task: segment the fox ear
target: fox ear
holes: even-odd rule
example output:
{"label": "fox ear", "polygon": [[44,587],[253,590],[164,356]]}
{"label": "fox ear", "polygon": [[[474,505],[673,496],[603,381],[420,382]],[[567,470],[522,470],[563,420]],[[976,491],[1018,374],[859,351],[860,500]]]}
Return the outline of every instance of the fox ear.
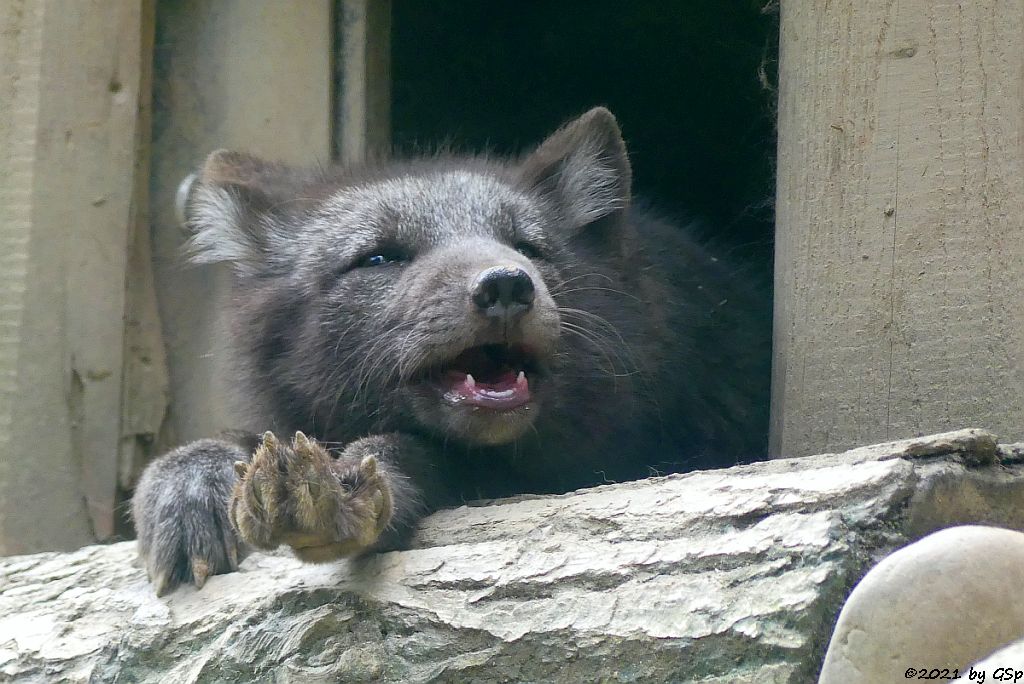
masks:
{"label": "fox ear", "polygon": [[551,198],[561,207],[568,222],[574,230],[626,209],[631,198],[631,170],[624,142],[617,121],[610,111],[602,107],[595,107],[556,131],[525,159],[521,167],[522,179]]}
{"label": "fox ear", "polygon": [[219,150],[210,154],[199,171],[185,179],[179,189],[176,206],[179,218],[192,234],[188,247],[190,258],[194,263],[230,262],[240,274],[251,274],[260,271],[280,260],[288,251],[289,224],[281,219],[299,209],[304,173],[279,163],[266,161],[245,153]]}

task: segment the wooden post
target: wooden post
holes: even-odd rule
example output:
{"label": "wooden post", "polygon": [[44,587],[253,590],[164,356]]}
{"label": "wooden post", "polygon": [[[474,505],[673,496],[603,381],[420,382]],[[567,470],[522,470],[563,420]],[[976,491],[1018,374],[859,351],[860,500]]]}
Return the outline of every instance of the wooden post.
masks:
{"label": "wooden post", "polygon": [[391,144],[390,127],[391,84],[390,73],[391,0],[340,0],[337,21],[338,54],[336,68],[336,104],[335,157],[342,162],[358,162],[368,157],[389,153]]}
{"label": "wooden post", "polygon": [[1024,135],[1024,0],[977,0],[955,3],[920,0],[845,0],[829,3],[782,0],[776,262],[776,292],[771,449],[774,455],[801,455],[966,426],[991,427],[1007,442],[1024,438]]}
{"label": "wooden post", "polygon": [[139,127],[139,105],[148,99],[147,70],[152,22],[144,3],[122,0],[82,2],[12,0],[0,8],[0,277],[0,554],[76,547],[114,533],[122,404],[128,247],[138,208],[136,151],[149,131]]}
{"label": "wooden post", "polygon": [[143,21],[146,28],[143,34],[140,94],[137,128],[134,213],[127,253],[126,295],[121,437],[118,480],[119,503],[125,514],[117,518],[119,535],[130,533],[126,503],[139,475],[149,459],[167,447],[165,423],[168,407],[168,370],[156,297],[150,231],[149,199],[153,72],[155,0],[143,0]]}
{"label": "wooden post", "polygon": [[272,0],[159,0],[157,10],[152,200],[152,232],[157,288],[171,379],[170,440],[177,442],[213,436],[226,429],[255,427],[236,424],[232,416],[230,382],[221,366],[229,334],[218,319],[217,301],[225,289],[227,273],[224,269],[191,267],[184,263],[182,247],[187,237],[175,217],[173,197],[183,177],[195,170],[209,152],[222,147],[244,150],[272,159],[308,165],[329,162],[331,155],[332,1],[279,2]]}

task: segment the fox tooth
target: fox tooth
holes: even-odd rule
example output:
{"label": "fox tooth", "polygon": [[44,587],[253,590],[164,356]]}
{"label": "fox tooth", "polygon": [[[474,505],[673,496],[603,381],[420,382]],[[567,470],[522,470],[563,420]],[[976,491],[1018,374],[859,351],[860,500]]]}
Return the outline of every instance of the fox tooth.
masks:
{"label": "fox tooth", "polygon": [[475,388],[476,382],[472,375],[467,373],[465,382],[466,386],[470,388]]}

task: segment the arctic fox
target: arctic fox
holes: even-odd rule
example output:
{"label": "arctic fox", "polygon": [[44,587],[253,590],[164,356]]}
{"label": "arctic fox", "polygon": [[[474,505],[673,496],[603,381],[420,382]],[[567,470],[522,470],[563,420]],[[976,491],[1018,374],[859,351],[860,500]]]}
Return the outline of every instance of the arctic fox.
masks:
{"label": "arctic fox", "polygon": [[229,262],[234,270],[235,383],[249,410],[240,419],[259,436],[246,443],[202,439],[157,459],[144,473],[132,502],[142,555],[158,594],[233,569],[248,549],[290,545],[301,559],[322,561],[400,545],[422,514],[461,500],[529,492],[553,492],[665,472],[728,464],[763,456],[766,427],[770,313],[766,295],[699,245],[686,231],[634,206],[631,194],[631,168],[618,124],[609,110],[596,108],[567,124],[519,161],[445,155],[347,168],[300,170],[224,150],[210,155],[184,203],[195,263]]}

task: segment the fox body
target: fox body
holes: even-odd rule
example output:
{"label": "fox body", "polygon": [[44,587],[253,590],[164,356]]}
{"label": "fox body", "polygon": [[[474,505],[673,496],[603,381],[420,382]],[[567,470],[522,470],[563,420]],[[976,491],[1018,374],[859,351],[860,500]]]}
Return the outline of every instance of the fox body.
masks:
{"label": "fox body", "polygon": [[246,427],[269,433],[251,443],[201,440],[154,461],[141,478],[133,504],[142,555],[158,592],[234,569],[248,548],[289,544],[302,559],[321,561],[399,545],[422,514],[470,498],[559,491],[656,473],[727,464],[762,456],[768,372],[768,300],[685,232],[632,203],[630,166],[618,125],[608,110],[597,108],[568,124],[519,161],[443,156],[350,168],[304,171],[224,151],[210,155],[185,201],[194,262],[230,262],[236,275],[232,305],[237,387],[246,407]]}

